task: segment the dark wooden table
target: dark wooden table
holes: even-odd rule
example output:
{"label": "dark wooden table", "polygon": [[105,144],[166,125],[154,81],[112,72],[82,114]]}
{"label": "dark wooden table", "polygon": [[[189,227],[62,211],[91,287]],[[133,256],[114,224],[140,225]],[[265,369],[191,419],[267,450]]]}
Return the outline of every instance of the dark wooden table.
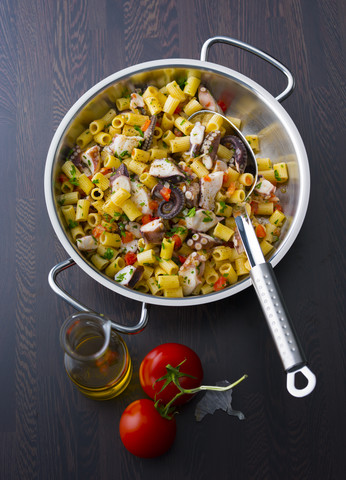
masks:
{"label": "dark wooden table", "polygon": [[[53,0],[0,0],[0,51],[1,223],[1,288],[0,379],[2,390],[0,405],[0,478],[4,480],[59,479],[270,479],[321,480],[345,478],[346,417],[345,412],[346,325],[345,320],[345,216],[343,188],[345,183],[344,81],[345,77],[343,42],[345,3],[340,0],[169,1]],[[126,338],[134,364],[134,376],[126,393],[104,404],[86,399],[75,389],[65,374],[59,339],[60,325],[73,310],[51,292],[46,279],[51,266],[67,257],[51,227],[46,210],[43,191],[43,172],[49,143],[64,114],[85,91],[109,74],[142,61],[173,57],[198,58],[203,41],[214,35],[226,35],[242,40],[271,53],[290,68],[296,79],[296,89],[284,105],[302,135],[310,161],[312,188],[307,218],[293,247],[275,269],[310,365],[317,376],[316,390],[304,399],[291,398],[285,387],[286,378],[252,288],[218,303],[186,309],[152,306],[148,327],[139,335]],[[220,411],[198,423],[194,419],[195,399],[177,417],[177,438],[170,452],[159,458],[145,461],[132,456],[123,447],[117,430],[121,413],[130,402],[144,396],[138,381],[139,364],[146,353],[159,343],[181,342],[196,350],[204,365],[205,383],[212,384],[223,379],[235,380],[245,372],[250,377],[233,392],[233,407],[244,412],[247,420],[241,421]],[[135,323],[140,311],[140,304],[106,290],[76,267],[61,275],[61,283],[81,300],[121,322]],[[277,95],[286,81],[263,61],[226,46],[215,46],[210,60],[240,71]]]}

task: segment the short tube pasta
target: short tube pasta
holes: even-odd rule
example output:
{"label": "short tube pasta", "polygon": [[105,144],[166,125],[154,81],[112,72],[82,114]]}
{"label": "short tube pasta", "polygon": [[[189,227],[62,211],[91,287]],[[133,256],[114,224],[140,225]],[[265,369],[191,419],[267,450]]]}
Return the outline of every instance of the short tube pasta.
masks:
{"label": "short tube pasta", "polygon": [[[111,88],[110,104],[95,105],[98,117],[90,118],[68,142],[70,153],[62,160],[55,179],[55,196],[60,218],[68,235],[85,258],[114,282],[122,282],[118,274],[127,264],[138,270],[138,280],[134,288],[138,294],[148,294],[168,298],[207,295],[234,284],[249,274],[250,266],[245,253],[238,248],[235,218],[244,207],[261,242],[261,249],[265,255],[270,255],[279,239],[286,216],[280,201],[286,190],[280,187],[270,199],[264,193],[264,187],[276,191],[266,183],[248,195],[255,180],[248,167],[240,173],[235,162],[235,149],[226,141],[219,144],[216,159],[212,159],[210,153],[198,146],[210,132],[220,132],[221,138],[234,133],[216,112],[201,113],[202,107],[197,92],[203,74],[192,68],[180,68],[180,78],[174,68],[167,69],[151,83],[147,72],[138,75],[133,86],[116,85]],[[263,141],[261,157],[256,159],[260,174],[274,186],[288,182],[288,155],[268,158],[267,144]],[[245,136],[254,152],[259,152],[263,130]],[[197,118],[205,128],[199,131],[201,138],[189,138]],[[241,119],[228,116],[237,128],[241,128]],[[187,119],[196,112],[200,113],[192,122]],[[148,126],[153,124],[155,114],[156,124],[152,131]]]}

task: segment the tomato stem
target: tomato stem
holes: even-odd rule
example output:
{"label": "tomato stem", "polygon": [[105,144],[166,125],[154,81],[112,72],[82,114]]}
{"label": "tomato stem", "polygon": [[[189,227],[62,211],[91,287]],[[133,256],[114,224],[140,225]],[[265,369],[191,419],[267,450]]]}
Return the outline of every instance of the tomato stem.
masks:
{"label": "tomato stem", "polygon": [[176,386],[180,391],[174,398],[170,400],[168,404],[162,409],[161,415],[167,418],[170,411],[172,405],[176,399],[185,394],[190,394],[192,395],[201,391],[209,390],[212,391],[221,391],[221,392],[229,390],[236,386],[248,377],[246,374],[230,385],[224,387],[218,386],[210,386],[202,385],[193,389],[184,389],[180,384],[177,376],[171,370],[172,374],[171,375],[171,380]]}

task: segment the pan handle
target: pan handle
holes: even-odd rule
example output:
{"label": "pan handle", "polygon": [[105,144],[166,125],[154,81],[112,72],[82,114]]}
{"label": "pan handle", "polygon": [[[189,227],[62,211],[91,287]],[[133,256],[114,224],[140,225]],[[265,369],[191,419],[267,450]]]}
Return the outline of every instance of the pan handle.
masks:
{"label": "pan handle", "polygon": [[[96,313],[97,315],[101,315],[106,318],[103,314],[99,314],[75,299],[60,286],[57,284],[57,276],[64,270],[76,264],[72,258],[70,258],[54,266],[49,273],[48,280],[50,286],[54,292],[78,311]],[[112,328],[118,332],[129,334],[133,334],[141,332],[147,324],[148,320],[148,306],[146,303],[142,303],[141,317],[137,325],[131,327],[116,323],[111,320]]]}
{"label": "pan handle", "polygon": [[271,56],[263,51],[243,42],[239,40],[228,37],[220,36],[216,36],[211,38],[210,38],[203,44],[200,57],[201,61],[208,61],[208,56],[209,50],[212,45],[216,43],[222,43],[234,46],[242,49],[252,53],[273,65],[273,66],[279,70],[287,77],[288,83],[286,89],[280,94],[276,98],[277,102],[281,102],[287,98],[292,92],[296,83],[292,74],[287,67]]}

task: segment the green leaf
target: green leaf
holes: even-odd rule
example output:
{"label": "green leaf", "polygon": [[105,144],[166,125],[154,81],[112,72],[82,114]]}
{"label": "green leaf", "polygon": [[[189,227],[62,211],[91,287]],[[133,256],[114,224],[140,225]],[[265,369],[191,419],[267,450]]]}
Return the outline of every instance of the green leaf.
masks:
{"label": "green leaf", "polygon": [[279,174],[277,170],[274,170],[274,174],[275,178],[277,181],[281,181],[282,179]]}
{"label": "green leaf", "polygon": [[75,177],[71,178],[70,177],[69,181],[72,185],[79,186],[79,182],[77,178]]}
{"label": "green leaf", "polygon": [[79,224],[78,222],[72,221],[70,218],[68,221],[68,225],[70,229],[77,227]]}
{"label": "green leaf", "polygon": [[141,137],[144,137],[144,133],[139,126],[135,125],[134,124],[134,129],[139,133]]}
{"label": "green leaf", "polygon": [[191,208],[186,216],[192,218],[190,217],[194,217],[196,213],[196,208],[194,207],[192,208]]}
{"label": "green leaf", "polygon": [[103,258],[107,259],[109,260],[113,258],[114,254],[114,250],[110,248],[107,248],[106,252],[104,253]]}

